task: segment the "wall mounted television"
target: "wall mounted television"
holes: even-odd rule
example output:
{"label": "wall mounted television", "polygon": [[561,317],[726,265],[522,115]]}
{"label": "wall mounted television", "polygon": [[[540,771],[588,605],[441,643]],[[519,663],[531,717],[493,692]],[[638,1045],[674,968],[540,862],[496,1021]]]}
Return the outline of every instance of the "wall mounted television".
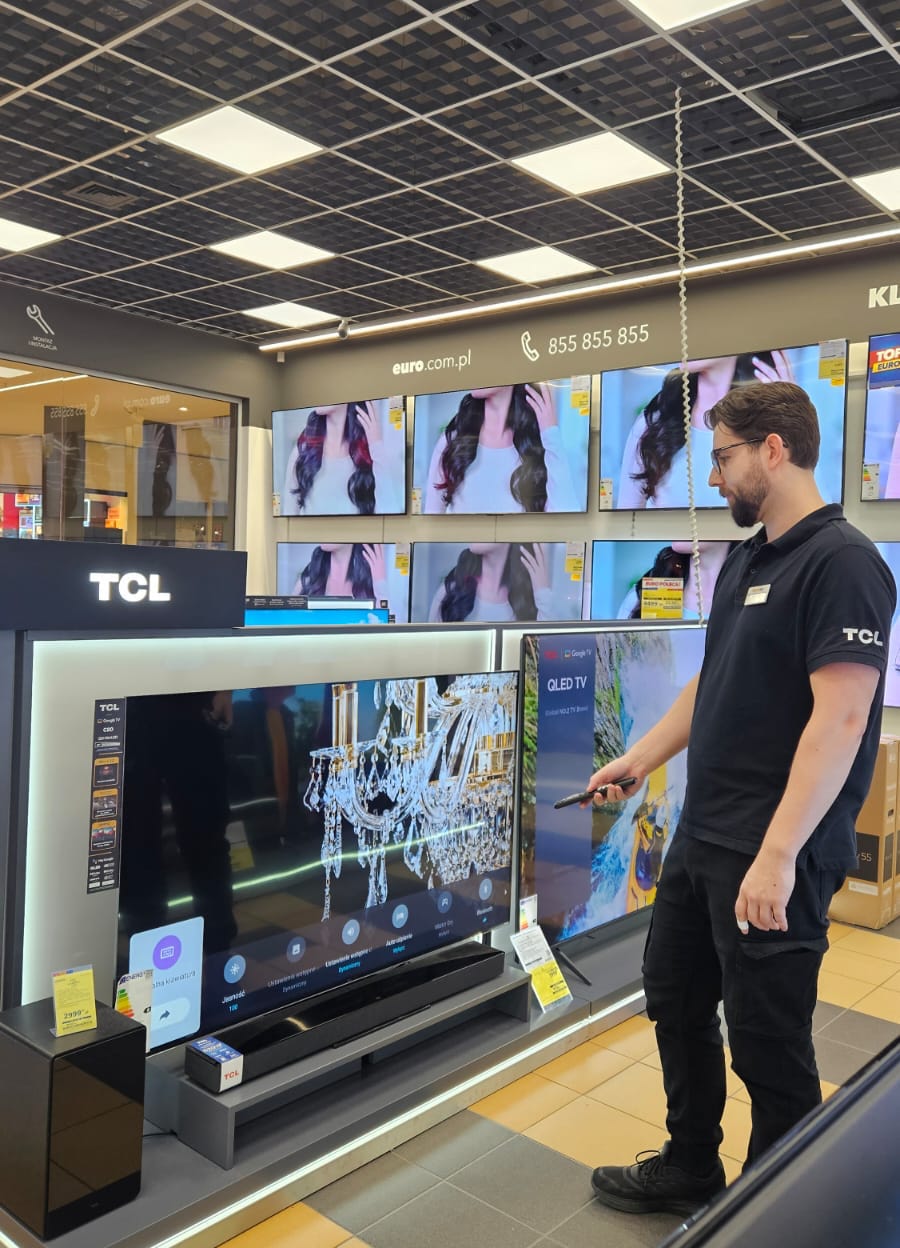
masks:
{"label": "wall mounted television", "polygon": [[532,512],[584,512],[587,507],[587,480],[591,390],[590,376],[543,380],[416,396],[414,412],[412,512],[430,513],[490,514]]}
{"label": "wall mounted television", "polygon": [[[681,375],[676,364],[666,363],[605,372],[601,379],[600,457],[600,503],[601,509],[686,508],[688,504]],[[846,389],[847,341],[842,339],[804,346],[767,346],[751,344],[749,353],[689,361],[691,403],[694,417],[691,445],[693,454],[695,499],[698,508],[721,508],[727,504],[708,482],[713,433],[704,424],[703,414],[731,388],[742,383],[771,380],[793,380],[807,391],[820,417],[821,450],[815,479],[826,502],[842,502]]]}
{"label": "wall mounted television", "polygon": [[577,619],[581,618],[585,543],[536,542],[474,543],[414,543],[413,548],[410,617],[414,622],[502,622]]}
{"label": "wall mounted television", "polygon": [[303,543],[281,542],[277,544],[276,567],[276,593],[283,595],[300,595],[374,600],[377,606],[382,600],[387,601],[389,610],[397,622],[407,622],[409,618],[410,580],[409,571],[409,547],[400,547],[396,544],[312,542]]}
{"label": "wall mounted television", "polygon": [[861,499],[900,499],[900,332],[871,336],[868,347],[867,383]]}
{"label": "wall mounted television", "polygon": [[645,627],[574,634],[533,634],[523,640],[523,704],[519,898],[536,896],[537,917],[551,943],[565,942],[653,903],[661,864],[680,817],[686,780],[686,761],[683,753],[652,773],[620,806],[552,808],[562,796],[584,789],[593,771],[622,753],[661,717],[701,666],[705,636],[702,628],[659,628]]}
{"label": "wall mounted television", "polygon": [[271,1010],[502,925],[509,918],[518,673],[477,674],[138,696],[127,698],[117,973],[153,970],[150,1046],[155,1049]]}
{"label": "wall mounted television", "polygon": [[[650,576],[682,580],[684,588],[682,619],[699,618],[691,540],[674,538],[651,540],[594,540],[584,598],[585,618],[599,620],[641,619],[640,587],[643,577]],[[701,581],[704,614],[708,615],[718,574],[734,543],[722,540],[700,541]]]}
{"label": "wall mounted television", "polygon": [[274,514],[284,516],[315,515],[372,515],[401,514],[406,512],[406,432],[405,399],[400,396],[381,398],[360,398],[310,407],[272,411],[273,494]]}

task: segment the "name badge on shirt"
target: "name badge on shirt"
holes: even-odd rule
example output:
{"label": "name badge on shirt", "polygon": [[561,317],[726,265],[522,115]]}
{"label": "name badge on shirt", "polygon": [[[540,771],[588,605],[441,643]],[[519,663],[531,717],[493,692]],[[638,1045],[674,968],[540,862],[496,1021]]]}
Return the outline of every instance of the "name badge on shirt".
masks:
{"label": "name badge on shirt", "polygon": [[744,605],[757,605],[764,604],[767,600],[771,585],[759,585],[748,588],[744,602]]}

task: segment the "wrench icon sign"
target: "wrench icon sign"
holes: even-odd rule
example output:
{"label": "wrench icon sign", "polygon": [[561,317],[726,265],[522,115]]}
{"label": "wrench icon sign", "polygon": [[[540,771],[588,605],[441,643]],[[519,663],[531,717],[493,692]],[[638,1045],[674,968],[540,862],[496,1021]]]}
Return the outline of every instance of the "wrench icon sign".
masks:
{"label": "wrench icon sign", "polygon": [[54,336],[54,332],[44,317],[38,304],[31,304],[26,309],[26,313],[29,318],[33,320],[44,333],[50,336]]}

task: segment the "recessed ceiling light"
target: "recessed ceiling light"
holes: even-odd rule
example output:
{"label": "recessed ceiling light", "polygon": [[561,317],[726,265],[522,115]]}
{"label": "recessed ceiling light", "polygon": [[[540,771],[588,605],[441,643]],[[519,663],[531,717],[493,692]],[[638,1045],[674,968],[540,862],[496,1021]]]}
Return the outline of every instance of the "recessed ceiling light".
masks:
{"label": "recessed ceiling light", "polygon": [[725,3],[720,0],[631,0],[632,5],[666,30],[687,25],[697,19],[709,17],[734,8],[749,7],[746,0],[731,0]]}
{"label": "recessed ceiling light", "polygon": [[614,133],[601,133],[538,152],[531,155],[514,159],[512,163],[529,173],[572,194],[582,194],[636,181],[668,172],[671,167]]}
{"label": "recessed ceiling light", "polygon": [[518,281],[531,282],[582,275],[595,271],[595,267],[579,260],[556,248],[548,246],[540,246],[476,261],[480,266]]}
{"label": "recessed ceiling light", "polygon": [[61,239],[61,235],[25,225],[0,217],[0,250],[5,250],[11,252],[22,252]]}
{"label": "recessed ceiling light", "polygon": [[851,179],[860,189],[876,200],[885,208],[890,211],[900,210],[900,165],[871,175],[864,175]]}
{"label": "recessed ceiling light", "polygon": [[27,370],[12,368],[5,366],[0,366],[0,378],[9,379],[20,376],[26,375],[30,375],[31,370]]}
{"label": "recessed ceiling light", "polygon": [[297,161],[322,150],[320,146],[232,106],[226,106],[158,133],[157,138],[200,157],[242,173],[251,174]]}
{"label": "recessed ceiling light", "polygon": [[298,329],[339,319],[334,314],[321,311],[312,307],[292,302],[282,302],[243,311],[245,315],[257,318],[281,326]]}
{"label": "recessed ceiling light", "polygon": [[211,245],[210,249],[259,265],[267,269],[287,269],[333,257],[335,253],[293,239],[285,235],[270,231],[259,231]]}

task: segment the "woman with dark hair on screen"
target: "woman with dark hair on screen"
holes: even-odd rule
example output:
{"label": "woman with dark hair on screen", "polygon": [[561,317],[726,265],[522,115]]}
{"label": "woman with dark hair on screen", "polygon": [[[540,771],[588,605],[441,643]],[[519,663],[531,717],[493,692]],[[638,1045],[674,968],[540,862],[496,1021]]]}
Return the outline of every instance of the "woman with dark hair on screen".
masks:
{"label": "woman with dark hair on screen", "polygon": [[470,619],[485,622],[510,622],[518,620],[541,620],[561,618],[555,613],[547,549],[542,543],[472,543],[462,551],[455,565],[444,578],[432,602],[429,614],[429,622],[458,622]]}
{"label": "woman with dark hair on screen", "polygon": [[549,384],[539,383],[473,389],[464,398],[437,441],[429,466],[424,513],[487,513],[569,511],[578,510]]}
{"label": "woman with dark hair on screen", "polygon": [[[682,376],[679,368],[668,373],[659,391],[649,402],[634,423],[625,444],[616,506],[620,508],[685,507],[688,503]],[[704,414],[732,389],[747,383],[795,380],[786,351],[776,350],[753,354],[693,360],[688,363],[695,501],[699,507],[723,506],[718,490],[708,484],[709,457],[712,447],[712,431],[705,425]]]}
{"label": "woman with dark hair on screen", "polygon": [[298,575],[292,593],[314,597],[335,597],[374,600],[376,605],[389,599],[384,546],[358,543],[323,543],[315,547],[309,562]]}
{"label": "woman with dark hair on screen", "polygon": [[[674,541],[669,545],[659,550],[652,566],[638,578],[620,606],[617,619],[641,619],[642,577],[659,577],[683,581],[683,600],[682,619],[699,619],[699,601],[690,541]],[[716,582],[726,558],[738,543],[726,541],[701,541],[699,545],[700,559],[700,582],[702,590],[704,615],[708,614]]]}
{"label": "woman with dark hair on screen", "polygon": [[363,400],[316,408],[311,412],[288,461],[282,497],[281,515],[383,514],[402,511],[402,488],[397,488],[403,472],[402,456],[399,466],[386,451],[379,417],[373,401]]}

